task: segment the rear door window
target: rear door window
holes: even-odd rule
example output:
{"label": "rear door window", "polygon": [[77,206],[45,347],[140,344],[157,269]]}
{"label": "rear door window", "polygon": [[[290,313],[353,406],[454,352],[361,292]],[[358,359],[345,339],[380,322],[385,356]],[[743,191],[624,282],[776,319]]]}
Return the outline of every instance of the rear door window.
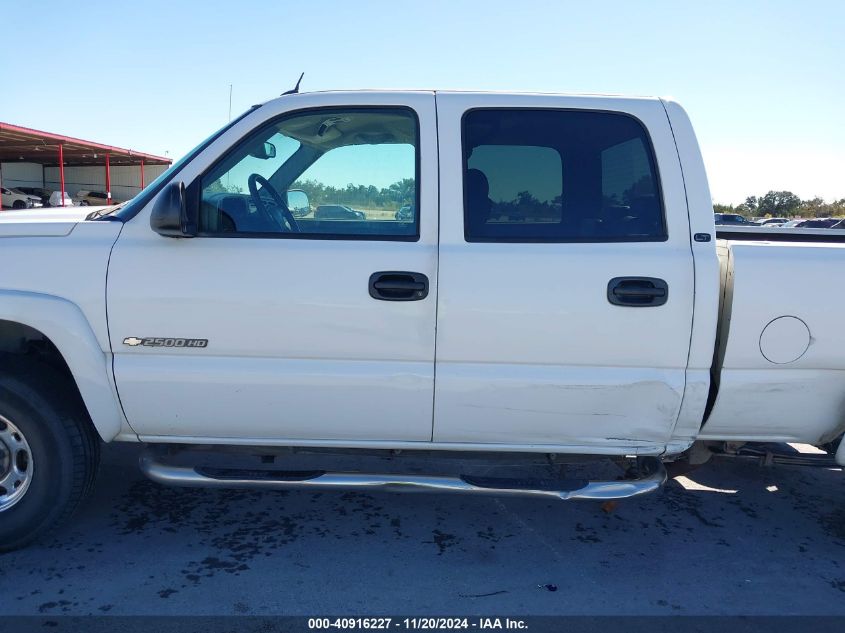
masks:
{"label": "rear door window", "polygon": [[463,119],[465,237],[467,241],[544,242],[663,241],[667,236],[658,176],[650,140],[642,124],[631,116],[607,112],[521,109],[516,110],[485,109],[469,111]]}

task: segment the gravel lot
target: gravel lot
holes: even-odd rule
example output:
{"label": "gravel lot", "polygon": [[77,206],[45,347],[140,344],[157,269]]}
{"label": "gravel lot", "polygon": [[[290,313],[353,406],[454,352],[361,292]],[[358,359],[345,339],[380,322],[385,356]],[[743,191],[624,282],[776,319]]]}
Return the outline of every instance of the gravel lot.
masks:
{"label": "gravel lot", "polygon": [[189,490],[164,488],[143,479],[136,468],[137,446],[107,446],[96,492],[71,525],[26,550],[0,556],[0,613],[14,615],[152,614],[359,615],[386,613],[419,614],[808,614],[845,615],[845,476],[839,471],[783,467],[767,468],[732,461],[712,464],[670,484],[656,495],[623,502],[610,514],[590,502],[547,503],[543,501],[430,495]]}

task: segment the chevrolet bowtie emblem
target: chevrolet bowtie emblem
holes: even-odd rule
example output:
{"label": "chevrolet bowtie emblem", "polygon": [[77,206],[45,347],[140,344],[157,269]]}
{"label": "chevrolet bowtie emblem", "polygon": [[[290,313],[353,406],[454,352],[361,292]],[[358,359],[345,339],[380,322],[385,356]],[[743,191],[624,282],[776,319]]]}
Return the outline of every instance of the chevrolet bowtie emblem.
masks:
{"label": "chevrolet bowtie emblem", "polygon": [[144,340],[136,337],[128,337],[123,340],[123,344],[131,346],[136,346],[140,345],[143,341]]}

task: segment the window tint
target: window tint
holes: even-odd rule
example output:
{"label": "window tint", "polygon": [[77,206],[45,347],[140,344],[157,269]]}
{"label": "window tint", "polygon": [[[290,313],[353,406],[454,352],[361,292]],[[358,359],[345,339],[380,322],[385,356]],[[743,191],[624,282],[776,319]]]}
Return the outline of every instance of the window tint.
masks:
{"label": "window tint", "polygon": [[417,190],[417,119],[410,110],[399,108],[310,110],[274,121],[246,139],[204,175],[200,182],[199,221],[201,234],[255,234],[290,237],[327,237],[357,239],[415,239],[418,235]]}
{"label": "window tint", "polygon": [[465,237],[469,241],[551,242],[605,241],[650,241],[667,239],[656,170],[648,136],[640,123],[627,115],[587,111],[517,110],[472,110],[465,115],[463,124]]}

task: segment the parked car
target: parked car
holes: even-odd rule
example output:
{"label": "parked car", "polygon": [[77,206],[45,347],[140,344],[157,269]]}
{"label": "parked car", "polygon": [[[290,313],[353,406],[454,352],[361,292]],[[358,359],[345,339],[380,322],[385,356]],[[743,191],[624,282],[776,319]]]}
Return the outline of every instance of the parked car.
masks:
{"label": "parked car", "polygon": [[801,224],[801,228],[831,228],[841,220],[837,218],[818,218],[816,219],[810,219]]}
{"label": "parked car", "polygon": [[19,210],[42,206],[40,198],[36,196],[30,195],[17,188],[8,188],[2,187],[2,207]]}
{"label": "parked car", "polygon": [[[65,192],[54,191],[50,196],[49,201],[49,205],[52,207],[71,206],[75,206],[72,198]],[[61,203],[64,199],[64,204]]]}
{"label": "parked car", "polygon": [[414,207],[411,205],[405,205],[398,209],[395,213],[395,220],[400,221],[406,221],[413,220],[414,214]]}
{"label": "parked car", "polygon": [[363,220],[367,218],[363,212],[355,210],[343,205],[332,204],[330,205],[319,205],[316,209],[314,215],[315,219],[330,220]]}
{"label": "parked car", "polygon": [[737,214],[714,213],[714,220],[716,225],[724,225],[741,226],[752,227],[757,226],[755,223],[751,222],[741,215]]}
{"label": "parked car", "polygon": [[[654,492],[667,481],[667,462],[678,474],[717,455],[754,458],[761,462],[845,466],[845,444],[831,448],[844,433],[845,353],[841,319],[845,303],[831,288],[831,271],[845,269],[845,248],[799,232],[774,241],[767,230],[717,240],[704,164],[690,120],[677,102],[656,98],[454,92],[360,92],[284,96],[257,106],[203,143],[125,206],[82,220],[0,221],[0,280],[0,552],[21,547],[71,515],[94,486],[101,441],[144,442],[140,470],[158,484],[241,489],[411,491],[559,500],[606,501]],[[275,200],[311,167],[340,183],[353,169],[336,160],[336,151],[369,143],[354,171],[394,179],[394,143],[426,146],[409,169],[426,222],[418,234],[401,222],[322,223],[264,203],[255,181]],[[503,223],[491,200],[506,191],[558,200],[555,221]],[[308,140],[307,161],[299,151],[256,173],[255,144],[281,135]],[[608,207],[602,193],[611,182],[615,191],[637,191],[629,205]],[[343,205],[322,205],[317,215],[358,219],[363,214]],[[811,444],[831,451],[814,456],[776,447],[783,442]],[[522,159],[526,146],[539,149],[534,169],[502,169]],[[560,178],[560,155],[578,157],[570,178]],[[550,464],[543,472],[518,468],[524,455]],[[219,184],[228,177],[247,194],[221,194]],[[479,164],[470,168],[462,158],[476,153],[496,158]],[[358,457],[338,469],[336,454]],[[213,203],[223,197],[229,213]]]}
{"label": "parked car", "polygon": [[839,218],[837,223],[828,228],[839,230],[841,230],[845,229],[845,219]]}
{"label": "parked car", "polygon": [[786,222],[781,225],[780,224],[780,228],[800,228],[808,220],[802,219],[794,219]]}
{"label": "parked car", "polygon": [[[109,205],[108,197],[106,192],[101,191],[79,190],[74,197],[75,203],[80,206],[105,206]],[[112,196],[111,204],[117,204],[117,201]]]}
{"label": "parked car", "polygon": [[759,226],[766,226],[771,228],[776,225],[778,226],[788,221],[786,218],[761,218],[754,222]]}
{"label": "parked car", "polygon": [[53,191],[38,187],[16,187],[21,191],[32,196],[38,197],[44,207],[50,207],[49,198]]}

